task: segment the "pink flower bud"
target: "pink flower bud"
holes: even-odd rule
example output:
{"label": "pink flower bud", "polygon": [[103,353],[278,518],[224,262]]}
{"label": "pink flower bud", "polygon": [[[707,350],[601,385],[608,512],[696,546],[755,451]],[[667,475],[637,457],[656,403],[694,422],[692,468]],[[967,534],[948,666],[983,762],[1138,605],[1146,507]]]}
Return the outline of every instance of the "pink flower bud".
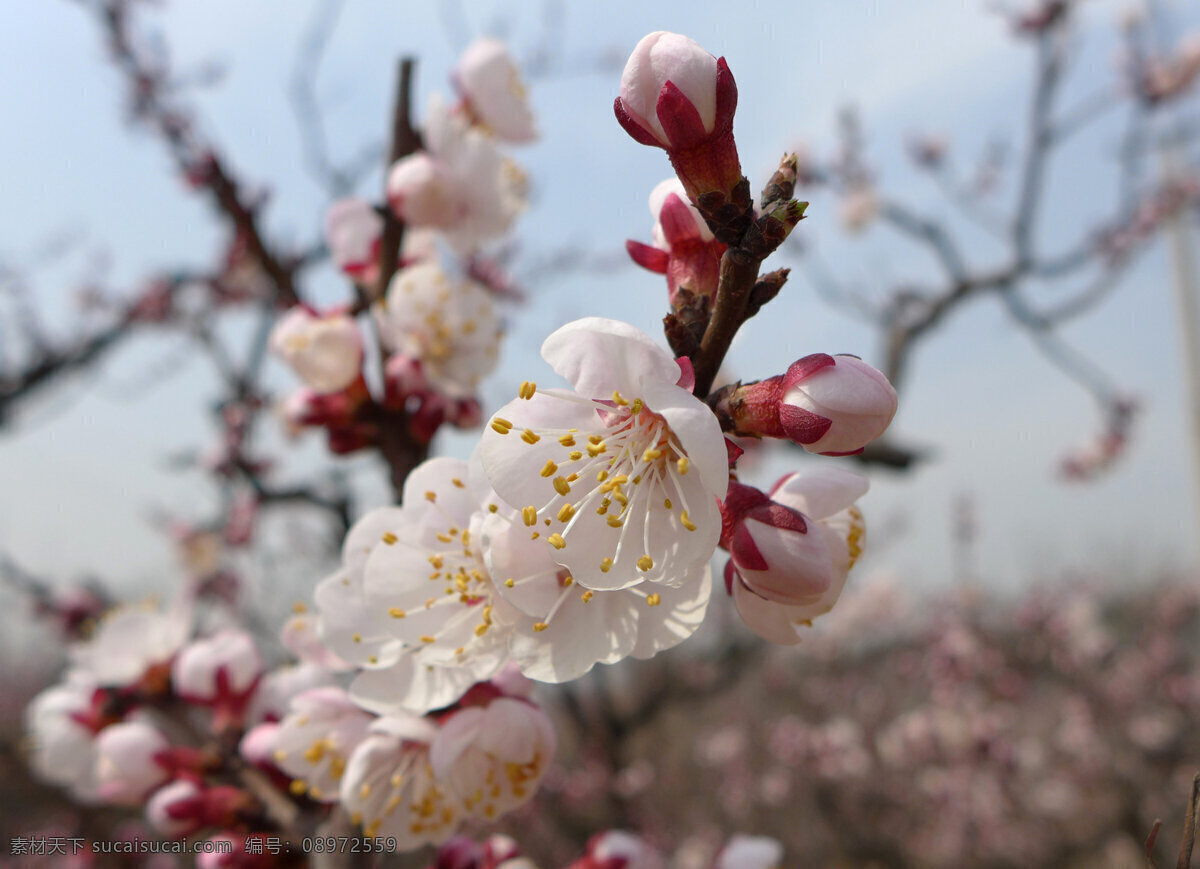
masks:
{"label": "pink flower bud", "polygon": [[212,706],[215,714],[214,728],[218,730],[239,722],[263,672],[263,664],[252,637],[242,631],[224,630],[210,637],[195,641],[183,649],[175,659],[172,669],[172,681],[176,693],[190,702]]}
{"label": "pink flower bud", "polygon": [[505,44],[493,38],[482,38],[469,45],[461,57],[455,72],[455,78],[468,104],[470,112],[500,138],[513,143],[531,142],[537,138],[537,133],[520,72]]}
{"label": "pink flower bud", "polygon": [[387,194],[389,202],[398,216],[414,226],[450,227],[467,209],[460,186],[447,168],[433,156],[425,152],[417,152],[399,160],[390,169],[387,181]]}
{"label": "pink flower bud", "polygon": [[764,599],[793,606],[804,605],[818,600],[831,584],[833,576],[833,561],[826,538],[819,528],[809,529],[809,524],[799,511],[774,501],[757,489],[731,481],[728,495],[722,505],[723,521],[722,543],[728,547],[733,565],[748,588]]}
{"label": "pink flower bud", "polygon": [[[748,627],[771,643],[790,645],[800,642],[800,627],[810,624],[813,619],[828,612],[836,603],[844,587],[848,573],[862,552],[865,530],[863,519],[854,502],[867,491],[868,484],[865,478],[838,468],[823,468],[818,471],[802,474],[793,473],[780,479],[770,491],[771,503],[793,510],[805,518],[808,535],[824,538],[831,581],[823,593],[806,601],[786,603],[762,593],[763,583],[756,578],[747,579],[742,567],[732,559],[726,566],[725,577],[727,589],[732,595],[739,614]],[[751,489],[751,496],[740,495],[741,510],[765,496]],[[727,509],[723,513],[735,513],[736,509]]]}
{"label": "pink flower bud", "polygon": [[689,200],[681,182],[673,178],[660,183],[650,194],[650,210],[657,220],[653,229],[654,247],[634,241],[627,241],[626,247],[632,259],[644,268],[667,276],[669,297],[673,301],[679,287],[684,286],[696,293],[714,298],[719,278],[720,262],[727,246],[715,240],[708,224]]}
{"label": "pink flower bud", "polygon": [[854,356],[813,354],[794,363],[784,375],[738,388],[728,402],[728,411],[733,419],[737,434],[786,438],[802,446],[808,451],[825,455],[848,455],[857,453],[886,430],[897,409],[897,394],[882,373]]}
{"label": "pink flower bud", "polygon": [[325,226],[325,238],[333,261],[345,273],[361,280],[369,282],[373,280],[384,224],[383,218],[368,200],[358,197],[348,197],[335,201],[326,213]]}
{"label": "pink flower bud", "polygon": [[198,785],[187,779],[179,779],[157,790],[146,803],[146,821],[158,834],[168,838],[180,838],[195,832],[201,825],[202,792]]}
{"label": "pink flower bud", "polygon": [[170,747],[168,740],[158,729],[143,721],[130,721],[112,725],[104,729],[96,740],[96,775],[100,796],[110,803],[132,805],[140,803],[148,793],[167,780],[169,772],[163,761]]}
{"label": "pink flower bud", "polygon": [[665,148],[691,199],[696,200],[705,192],[717,191],[727,196],[742,178],[732,127],[737,98],[736,84],[724,58],[715,58],[690,38],[661,30],[647,35],[637,44],[623,71],[620,94],[613,107],[621,126],[639,143]]}

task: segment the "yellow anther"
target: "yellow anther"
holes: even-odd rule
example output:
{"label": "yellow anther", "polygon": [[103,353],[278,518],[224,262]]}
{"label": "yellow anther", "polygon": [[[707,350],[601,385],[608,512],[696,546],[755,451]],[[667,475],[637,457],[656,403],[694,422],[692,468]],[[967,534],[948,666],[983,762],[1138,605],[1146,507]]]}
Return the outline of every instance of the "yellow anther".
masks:
{"label": "yellow anther", "polygon": [[535,444],[540,440],[540,436],[531,430],[527,428],[522,434],[521,439],[525,442],[531,445]]}
{"label": "yellow anther", "polygon": [[551,525],[552,520],[549,518],[545,518],[543,521],[544,525],[548,527]]}
{"label": "yellow anther", "polygon": [[554,479],[553,484],[555,489],[558,494],[565,496],[570,493],[570,485],[565,477],[559,476]]}
{"label": "yellow anther", "polygon": [[608,525],[614,528],[620,528],[623,524],[623,520],[618,515],[609,515],[606,520]]}
{"label": "yellow anther", "polygon": [[574,514],[575,508],[569,503],[567,504],[563,504],[557,515],[558,520],[562,522],[568,522]]}
{"label": "yellow anther", "polygon": [[497,513],[499,508],[497,504],[492,503],[488,505],[488,511],[491,513]]}
{"label": "yellow anther", "polygon": [[568,457],[570,461],[577,461],[582,458],[582,452],[578,451],[571,451]]}
{"label": "yellow anther", "polygon": [[547,460],[546,464],[543,467],[540,472],[541,477],[548,478],[555,474],[558,469],[558,465],[552,460]]}
{"label": "yellow anther", "polygon": [[370,664],[378,664],[378,657],[375,655],[371,655],[367,657]]}
{"label": "yellow anther", "polygon": [[634,477],[631,481],[634,485],[636,485],[640,483],[642,478],[641,475],[638,475]]}
{"label": "yellow anther", "polygon": [[436,534],[438,540],[444,543],[450,543],[454,540],[449,534],[441,533]]}
{"label": "yellow anther", "polygon": [[504,583],[507,588],[512,588],[515,586],[515,582],[513,578],[507,578]]}
{"label": "yellow anther", "polygon": [[540,534],[536,531],[534,531],[531,535],[531,540],[535,540],[539,538]]}
{"label": "yellow anther", "polygon": [[288,755],[287,751],[282,749],[278,749],[273,752],[274,758],[277,763],[282,763],[287,759]]}
{"label": "yellow anther", "polygon": [[669,510],[672,509],[672,501],[668,498],[664,498],[664,507]]}
{"label": "yellow anther", "polygon": [[562,446],[567,447],[575,446],[575,440],[571,434],[566,434],[559,437],[558,441]]}
{"label": "yellow anther", "polygon": [[680,522],[687,531],[695,531],[697,526],[690,520],[687,509],[681,512]]}
{"label": "yellow anther", "polygon": [[562,583],[563,587],[569,587],[574,584],[573,576],[568,575],[563,578]]}
{"label": "yellow anther", "polygon": [[594,435],[589,435],[588,440],[590,444],[596,445],[602,443],[603,437],[599,435],[593,434]]}
{"label": "yellow anther", "polygon": [[365,800],[369,797],[372,791],[372,787],[370,783],[365,783],[361,786],[359,794],[361,799]]}
{"label": "yellow anther", "polygon": [[584,603],[590,602],[593,598],[595,594],[590,590],[582,592],[581,599]]}
{"label": "yellow anther", "polygon": [[652,558],[648,555],[641,556],[636,563],[639,570],[644,572],[650,570],[654,565]]}
{"label": "yellow anther", "polygon": [[490,427],[499,434],[504,435],[508,434],[511,430],[513,425],[510,421],[498,417],[493,419]]}
{"label": "yellow anther", "polygon": [[457,478],[452,478],[451,482],[455,487],[460,489],[465,488],[465,483],[461,479]]}
{"label": "yellow anther", "polygon": [[634,416],[639,415],[644,406],[644,401],[640,398],[636,398],[633,403],[631,408],[631,412]]}
{"label": "yellow anther", "polygon": [[424,643],[429,644],[436,642],[436,638],[432,636],[428,635],[422,635],[419,640]]}
{"label": "yellow anther", "polygon": [[362,637],[360,633],[356,633],[352,635],[352,641],[355,643],[362,643]]}
{"label": "yellow anther", "polygon": [[601,470],[597,473],[596,478],[598,482],[604,482],[609,475],[607,470]]}
{"label": "yellow anther", "polygon": [[533,506],[528,506],[522,509],[522,517],[525,525],[528,527],[535,525],[537,520],[537,509]]}
{"label": "yellow anther", "polygon": [[392,607],[387,611],[390,617],[398,619],[405,618],[407,614],[405,610],[397,607]]}
{"label": "yellow anther", "polygon": [[536,632],[540,632],[545,630],[548,628],[548,624],[544,622],[536,622],[533,626],[533,630]]}
{"label": "yellow anther", "polygon": [[613,558],[607,557],[601,560],[600,569],[602,573],[607,573],[611,568],[613,564]]}
{"label": "yellow anther", "polygon": [[480,624],[475,627],[474,631],[475,635],[480,637],[484,635],[489,629],[489,625],[485,624]]}
{"label": "yellow anther", "polygon": [[442,555],[434,554],[429,556],[428,555],[428,560],[432,566],[438,569],[442,568],[444,563]]}
{"label": "yellow anther", "polygon": [[579,477],[577,473],[570,473],[566,478],[567,483],[574,483]]}
{"label": "yellow anther", "polygon": [[652,593],[646,597],[646,601],[647,605],[653,607],[658,606],[661,602],[661,596],[657,593]]}
{"label": "yellow anther", "polygon": [[628,406],[629,402],[624,398],[621,395],[618,390],[614,390],[612,396],[615,403],[621,406]]}
{"label": "yellow anther", "polygon": [[547,542],[555,548],[560,550],[564,548],[566,544],[566,542],[560,534],[554,533],[547,538]]}
{"label": "yellow anther", "polygon": [[688,457],[684,456],[677,459],[676,465],[678,472],[682,475],[687,475],[690,465]]}
{"label": "yellow anther", "polygon": [[434,491],[430,490],[425,492],[424,495],[425,499],[430,502],[436,502],[437,496]]}
{"label": "yellow anther", "polygon": [[660,458],[662,455],[662,451],[656,448],[647,448],[643,453],[642,460],[648,462]]}
{"label": "yellow anther", "polygon": [[297,779],[293,779],[289,785],[289,789],[292,794],[298,796],[304,795],[307,790],[307,785],[303,780]]}
{"label": "yellow anther", "polygon": [[389,545],[394,545],[398,541],[398,537],[394,533],[390,532],[385,532],[381,538],[383,543]]}
{"label": "yellow anther", "polygon": [[587,451],[590,457],[594,458],[602,453],[606,452],[606,445],[602,442],[598,444],[589,444],[587,447]]}
{"label": "yellow anther", "polygon": [[297,601],[293,603],[292,608],[293,613],[298,614],[302,614],[307,612],[307,604],[303,601]]}
{"label": "yellow anther", "polygon": [[527,400],[532,398],[536,391],[536,383],[528,381],[524,381],[520,386],[518,394],[520,398]]}
{"label": "yellow anther", "polygon": [[485,624],[489,625],[492,623],[491,616],[492,607],[489,605],[485,606],[482,612],[482,619]]}

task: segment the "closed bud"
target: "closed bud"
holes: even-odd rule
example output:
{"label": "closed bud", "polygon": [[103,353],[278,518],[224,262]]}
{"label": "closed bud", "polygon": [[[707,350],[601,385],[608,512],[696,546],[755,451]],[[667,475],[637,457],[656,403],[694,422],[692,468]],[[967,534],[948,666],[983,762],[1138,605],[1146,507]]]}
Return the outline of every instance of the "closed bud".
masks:
{"label": "closed bud", "polygon": [[674,302],[676,294],[681,286],[710,299],[714,298],[719,280],[720,263],[727,246],[716,240],[704,219],[689,200],[681,182],[673,178],[658,184],[649,196],[650,209],[656,220],[653,230],[654,245],[650,246],[636,241],[627,241],[626,246],[631,258],[642,267],[667,276],[670,301]]}
{"label": "closed bud", "polygon": [[731,128],[737,100],[736,84],[725,60],[714,57],[690,38],[661,30],[647,35],[637,44],[623,71],[620,94],[613,107],[621,126],[639,143],[665,148],[692,201],[697,201],[702,194],[716,192],[727,198],[743,177]]}
{"label": "closed bud", "polygon": [[794,363],[786,374],[737,388],[724,404],[723,410],[731,418],[736,434],[790,439],[810,452],[834,456],[856,454],[885,431],[897,410],[897,394],[883,374],[857,357],[846,355],[813,354]]}
{"label": "closed bud", "polygon": [[537,133],[520,72],[505,44],[493,38],[482,38],[469,45],[461,57],[455,72],[455,78],[472,115],[503,140],[516,143],[527,143],[537,139]]}
{"label": "closed bud", "polygon": [[[869,484],[864,477],[836,468],[824,468],[805,474],[794,473],[781,478],[770,491],[770,503],[793,510],[804,517],[811,540],[823,539],[828,560],[825,565],[831,581],[822,593],[805,601],[783,602],[764,593],[764,584],[758,576],[746,571],[734,558],[726,565],[725,575],[726,586],[743,621],[756,633],[773,644],[792,645],[801,641],[800,629],[833,608],[841,594],[849,572],[861,554],[865,541],[865,523],[855,503],[867,490]],[[752,489],[760,500],[768,497]],[[753,505],[755,498],[746,498],[745,503]]]}
{"label": "closed bud", "polygon": [[829,587],[833,577],[833,561],[825,535],[817,528],[811,531],[804,515],[797,510],[775,501],[757,489],[731,481],[728,495],[722,505],[722,542],[730,551],[732,564],[747,587],[765,600],[795,606],[815,602]]}

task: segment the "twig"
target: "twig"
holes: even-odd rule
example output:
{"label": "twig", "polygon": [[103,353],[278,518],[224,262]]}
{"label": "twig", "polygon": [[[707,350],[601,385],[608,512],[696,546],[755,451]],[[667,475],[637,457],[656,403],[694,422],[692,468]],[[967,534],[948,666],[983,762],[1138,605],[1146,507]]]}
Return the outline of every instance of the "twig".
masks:
{"label": "twig", "polygon": [[1193,778],[1191,795],[1185,820],[1183,835],[1177,869],[1191,869],[1191,859],[1196,837],[1196,828],[1200,811],[1200,773],[1197,773]]}

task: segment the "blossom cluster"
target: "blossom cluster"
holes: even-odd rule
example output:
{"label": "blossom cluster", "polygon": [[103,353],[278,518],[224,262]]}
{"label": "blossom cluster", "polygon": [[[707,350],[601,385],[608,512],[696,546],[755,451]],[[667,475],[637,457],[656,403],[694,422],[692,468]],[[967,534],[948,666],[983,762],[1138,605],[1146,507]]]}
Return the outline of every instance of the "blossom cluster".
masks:
{"label": "blossom cluster", "polygon": [[[469,429],[481,423],[476,388],[497,361],[502,330],[494,297],[508,282],[487,252],[509,232],[526,205],[527,185],[525,174],[499,146],[531,142],[538,136],[519,70],[502,42],[483,38],[466,48],[452,76],[458,99],[450,105],[436,94],[430,102],[417,150],[397,160],[387,172],[387,204],[379,207],[362,197],[343,198],[330,205],[325,222],[327,247],[334,262],[358,287],[358,308],[368,305],[374,316],[375,336],[384,356],[382,394],[375,400],[364,377],[365,343],[353,306],[318,310],[298,304],[277,322],[270,345],[304,384],[283,403],[281,413],[290,431],[323,428],[332,453],[350,453],[377,443],[395,411],[416,441],[426,445],[443,423]],[[394,274],[381,275],[382,251],[389,224],[402,228],[403,244]]]}
{"label": "blossom cluster", "polygon": [[[323,427],[333,454],[377,445],[389,462],[401,503],[370,510],[348,529],[338,565],[282,630],[282,644],[302,663],[268,673],[252,636],[201,616],[190,594],[169,613],[113,614],[73,650],[73,669],[29,709],[39,771],[83,800],[147,805],[147,822],[163,836],[229,836],[291,830],[287,816],[303,809],[328,822],[337,817],[404,850],[447,842],[465,822],[489,823],[533,798],[556,752],[556,732],[530,696],[532,682],[564,683],[627,658],[649,659],[689,638],[704,620],[713,591],[712,560],[719,546],[728,552],[723,585],[746,626],[770,642],[790,646],[837,601],[864,544],[865,524],[857,505],[867,480],[829,464],[785,476],[764,492],[739,478],[737,438],[773,438],[825,457],[854,456],[885,431],[896,411],[896,393],[880,373],[853,355],[809,354],[767,380],[713,387],[734,333],[784,287],[786,271],[759,276],[758,269],[800,222],[806,205],[793,199],[797,159],[786,157],[759,197],[752,201],[731,131],[738,92],[728,65],[685,37],[660,31],[641,40],[625,68],[615,115],[636,141],[665,149],[678,178],[653,191],[656,247],[629,243],[633,259],[667,276],[667,349],[626,322],[590,316],[560,326],[543,342],[542,357],[567,388],[522,381],[515,398],[490,416],[470,459],[425,458],[442,423],[468,427],[485,421],[475,390],[496,359],[501,331],[491,292],[471,276],[490,275],[485,246],[508,230],[523,204],[524,178],[497,146],[533,139],[533,123],[515,66],[501,45],[487,40],[467,49],[454,76],[458,103],[432,102],[418,148],[389,169],[387,211],[357,199],[335,203],[326,221],[329,251],[357,289],[354,305],[324,312],[297,303],[278,318],[269,344],[305,384],[284,406],[290,425]],[[597,839],[573,869],[651,868],[662,861],[634,838],[612,834]],[[774,845],[737,840],[715,869],[778,864]],[[367,384],[367,347],[357,317],[370,314],[381,358],[382,392]],[[498,853],[478,857],[478,865],[531,866]],[[172,715],[189,723],[189,739],[158,725]],[[465,260],[456,278],[441,263],[447,248]],[[234,865],[273,865],[245,853]],[[401,257],[393,277],[385,246]]]}

